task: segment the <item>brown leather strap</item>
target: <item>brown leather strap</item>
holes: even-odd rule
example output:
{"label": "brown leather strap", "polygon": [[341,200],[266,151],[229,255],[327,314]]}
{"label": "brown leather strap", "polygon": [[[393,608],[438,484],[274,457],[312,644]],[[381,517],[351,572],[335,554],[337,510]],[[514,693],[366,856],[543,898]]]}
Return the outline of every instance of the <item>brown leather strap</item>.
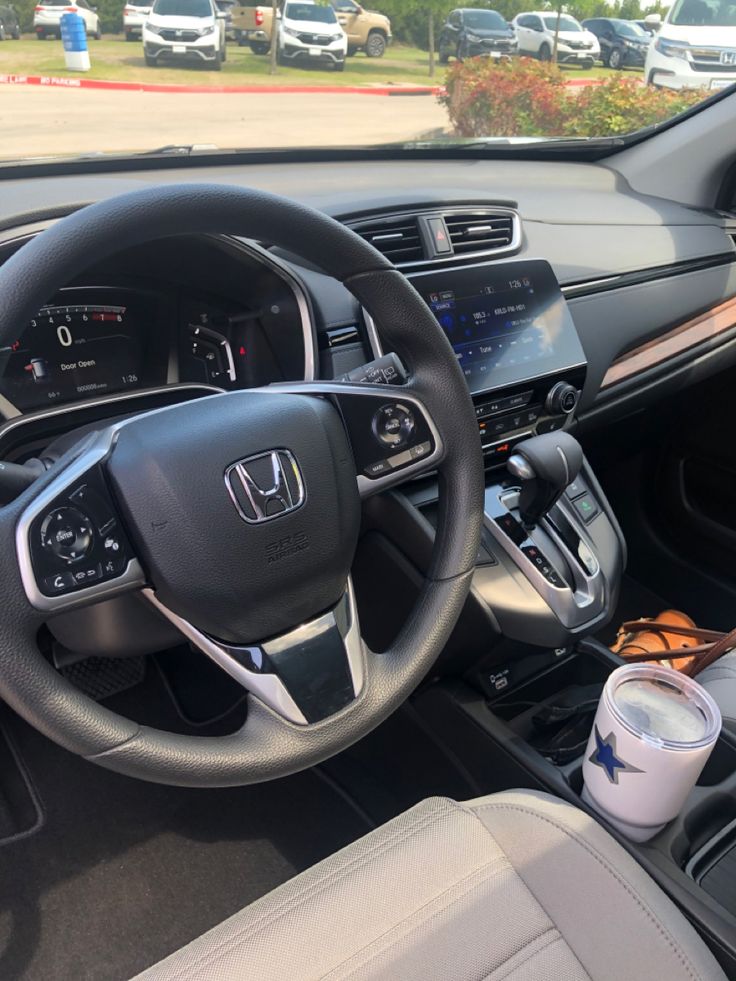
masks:
{"label": "brown leather strap", "polygon": [[709,630],[692,626],[671,625],[658,620],[639,620],[625,622],[620,629],[620,633],[631,634],[650,631],[659,633],[664,632],[684,636],[694,637],[699,640],[709,642],[718,642],[727,635],[722,632]]}
{"label": "brown leather strap", "polygon": [[726,634],[722,635],[721,639],[712,645],[711,649],[694,663],[689,668],[686,672],[689,676],[694,677],[699,673],[726,653],[736,646],[736,628]]}
{"label": "brown leather strap", "polygon": [[627,646],[627,652],[621,655],[628,663],[637,663],[651,661],[667,661],[676,659],[680,657],[692,657],[699,658],[711,651],[713,644],[705,644],[694,647],[683,647],[664,650],[656,652],[648,651],[641,649],[641,653],[629,653],[631,648]]}

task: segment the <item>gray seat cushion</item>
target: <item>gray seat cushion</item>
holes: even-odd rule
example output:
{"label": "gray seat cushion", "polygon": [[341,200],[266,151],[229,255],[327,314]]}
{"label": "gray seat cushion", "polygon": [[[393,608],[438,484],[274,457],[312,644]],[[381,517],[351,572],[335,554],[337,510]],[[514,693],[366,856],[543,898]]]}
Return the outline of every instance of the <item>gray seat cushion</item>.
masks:
{"label": "gray seat cushion", "polygon": [[522,791],[502,793],[463,804],[431,798],[289,882],[139,976],[139,981],[226,981],[306,981],[310,979],[401,979],[405,981],[502,981],[546,981],[551,978],[628,981],[722,979],[724,975],[691,926],[631,857],[591,817],[553,797]]}

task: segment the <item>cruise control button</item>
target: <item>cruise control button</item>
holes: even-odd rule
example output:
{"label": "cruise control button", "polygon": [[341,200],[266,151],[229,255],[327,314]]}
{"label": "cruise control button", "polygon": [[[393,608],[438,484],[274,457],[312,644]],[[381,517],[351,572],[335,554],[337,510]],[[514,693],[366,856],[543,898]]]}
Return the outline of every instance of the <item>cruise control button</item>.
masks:
{"label": "cruise control button", "polygon": [[88,517],[76,508],[70,507],[62,507],[54,510],[45,517],[41,526],[41,541],[44,548],[58,558],[68,563],[76,562],[84,557],[92,547],[93,539],[93,530],[91,522]]}
{"label": "cruise control button", "polygon": [[374,415],[372,424],[374,435],[381,444],[388,447],[398,448],[406,444],[414,431],[415,423],[413,414],[407,406],[397,403],[382,406]]}
{"label": "cruise control button", "polygon": [[597,505],[590,494],[587,493],[573,502],[575,508],[586,523],[590,521],[599,514],[599,509]]}
{"label": "cruise control button", "polygon": [[55,575],[46,577],[42,581],[42,591],[48,595],[59,594],[74,589],[76,584],[73,575],[69,572],[62,572]]}

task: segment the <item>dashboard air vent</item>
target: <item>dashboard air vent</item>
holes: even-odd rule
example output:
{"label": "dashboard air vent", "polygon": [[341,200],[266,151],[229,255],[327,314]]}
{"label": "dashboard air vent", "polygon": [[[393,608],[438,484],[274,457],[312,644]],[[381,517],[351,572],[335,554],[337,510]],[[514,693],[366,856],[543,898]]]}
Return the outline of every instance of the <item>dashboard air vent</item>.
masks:
{"label": "dashboard air vent", "polygon": [[446,213],[444,217],[454,254],[458,255],[507,249],[512,246],[516,233],[516,216],[510,212],[496,212],[470,213]]}
{"label": "dashboard air vent", "polygon": [[422,261],[425,257],[417,216],[405,215],[380,219],[366,220],[352,224],[353,230],[372,245],[395,265]]}

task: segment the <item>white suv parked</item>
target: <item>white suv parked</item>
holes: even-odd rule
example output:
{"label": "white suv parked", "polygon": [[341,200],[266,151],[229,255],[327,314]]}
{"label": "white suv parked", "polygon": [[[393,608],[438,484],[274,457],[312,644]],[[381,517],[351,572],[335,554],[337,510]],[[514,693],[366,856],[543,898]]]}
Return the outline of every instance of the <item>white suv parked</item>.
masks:
{"label": "white suv parked", "polygon": [[219,14],[212,0],[154,0],[150,15],[144,24],[142,33],[146,65],[153,66],[164,60],[177,60],[202,61],[218,72],[226,58],[226,45],[224,16]]}
{"label": "white suv parked", "polygon": [[78,13],[84,21],[87,35],[99,40],[101,36],[100,20],[96,8],[90,6],[87,0],[73,0],[67,3],[62,0],[37,0],[34,10],[33,28],[38,40],[44,40],[47,36],[61,38],[61,16],[66,13]]}
{"label": "white suv parked", "polygon": [[151,3],[143,5],[136,3],[127,3],[123,10],[123,27],[126,40],[133,41],[142,37],[143,26],[151,12]]}
{"label": "white suv parked", "polygon": [[648,51],[645,66],[645,78],[649,84],[674,89],[691,88],[722,89],[736,82],[736,7],[728,0],[675,0]]}
{"label": "white suv parked", "polygon": [[287,1],[284,5],[278,28],[278,59],[281,64],[299,63],[330,64],[337,71],[343,71],[348,47],[347,35],[338,21],[335,9],[329,4],[316,3],[309,0],[302,2]]}
{"label": "white suv parked", "polygon": [[[543,61],[551,60],[554,49],[554,40],[557,23],[557,13],[548,11],[518,13],[511,23],[515,30],[518,41],[518,50],[520,55],[531,55]],[[567,64],[576,64],[586,67],[592,67],[600,54],[600,45],[595,35],[584,29],[575,18],[567,14],[562,14],[559,19],[557,58],[558,63]]]}

